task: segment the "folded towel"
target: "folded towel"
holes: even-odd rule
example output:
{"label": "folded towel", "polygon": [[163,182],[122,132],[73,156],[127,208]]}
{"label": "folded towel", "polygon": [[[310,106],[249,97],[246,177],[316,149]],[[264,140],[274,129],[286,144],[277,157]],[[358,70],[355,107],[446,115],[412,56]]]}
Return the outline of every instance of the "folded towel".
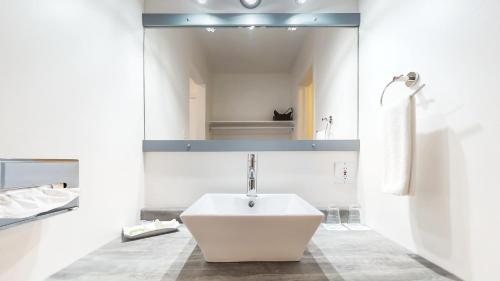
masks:
{"label": "folded towel", "polygon": [[383,143],[384,148],[383,151],[384,165],[385,169],[383,179],[382,191],[386,193],[397,195],[409,195],[410,191],[410,183],[412,163],[413,129],[413,116],[414,104],[413,97],[408,97],[392,104],[383,105]]}
{"label": "folded towel", "polygon": [[63,206],[71,202],[79,196],[79,188],[68,188],[64,189],[54,188],[50,185],[38,187],[12,190],[0,193],[0,218],[14,219],[19,218],[28,218]]}

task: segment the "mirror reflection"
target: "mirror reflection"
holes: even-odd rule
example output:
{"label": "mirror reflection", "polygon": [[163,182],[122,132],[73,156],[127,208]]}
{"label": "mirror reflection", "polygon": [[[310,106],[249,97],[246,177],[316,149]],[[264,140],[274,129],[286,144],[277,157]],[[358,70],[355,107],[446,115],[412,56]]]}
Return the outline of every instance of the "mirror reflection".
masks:
{"label": "mirror reflection", "polygon": [[251,139],[308,140],[319,139],[357,139],[357,85],[358,33],[356,28],[283,28],[242,27],[238,28],[171,28],[145,29],[145,140],[196,140]]}

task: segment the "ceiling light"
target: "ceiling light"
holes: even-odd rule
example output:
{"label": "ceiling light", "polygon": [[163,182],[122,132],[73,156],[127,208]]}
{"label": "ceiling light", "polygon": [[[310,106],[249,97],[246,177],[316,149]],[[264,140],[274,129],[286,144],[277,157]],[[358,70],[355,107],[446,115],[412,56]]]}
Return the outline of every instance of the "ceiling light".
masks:
{"label": "ceiling light", "polygon": [[215,32],[216,29],[213,27],[210,27],[206,28],[207,33],[208,32],[212,32],[211,33]]}
{"label": "ceiling light", "polygon": [[288,27],[287,30],[290,31],[296,31],[297,29],[297,27]]}
{"label": "ceiling light", "polygon": [[261,0],[240,0],[241,4],[246,8],[250,9],[254,9],[255,8],[261,4]]}
{"label": "ceiling light", "polygon": [[307,0],[295,0],[296,4],[301,5],[307,2]]}
{"label": "ceiling light", "polygon": [[202,5],[206,4],[207,2],[207,0],[197,0],[198,3]]}

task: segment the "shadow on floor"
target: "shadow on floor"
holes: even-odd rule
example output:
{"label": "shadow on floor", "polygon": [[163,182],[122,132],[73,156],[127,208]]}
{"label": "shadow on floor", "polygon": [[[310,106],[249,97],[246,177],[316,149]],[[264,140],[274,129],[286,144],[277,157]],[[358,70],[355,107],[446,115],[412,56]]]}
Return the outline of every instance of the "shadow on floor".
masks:
{"label": "shadow on floor", "polygon": [[424,258],[416,254],[408,254],[408,256],[426,268],[432,271],[438,275],[449,279],[450,280],[461,281],[463,280],[459,278],[451,273],[440,267],[436,265]]}
{"label": "shadow on floor", "polygon": [[201,281],[216,280],[233,281],[231,280],[246,281],[258,281],[262,280],[271,281],[283,280],[310,281],[345,281],[332,265],[328,262],[326,258],[321,256],[313,256],[307,249],[300,262],[261,262],[209,263],[205,261],[202,253],[199,247],[195,246],[188,258],[176,261],[177,266],[183,263],[182,268],[176,272],[171,268],[161,281],[189,281],[196,280]]}

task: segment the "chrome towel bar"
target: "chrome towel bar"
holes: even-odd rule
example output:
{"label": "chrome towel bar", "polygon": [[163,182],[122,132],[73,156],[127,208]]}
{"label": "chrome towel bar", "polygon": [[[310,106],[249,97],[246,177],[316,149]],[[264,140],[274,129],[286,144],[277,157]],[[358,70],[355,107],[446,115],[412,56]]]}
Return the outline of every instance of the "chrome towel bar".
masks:
{"label": "chrome towel bar", "polygon": [[[406,75],[404,75],[394,76],[392,80],[385,86],[381,96],[380,99],[380,106],[383,106],[383,100],[385,93],[389,86],[393,84],[395,82],[405,82],[405,85],[409,88],[414,86],[418,83],[419,79],[420,78],[418,73],[416,72],[410,72]],[[427,84],[423,84],[417,88],[410,96],[412,97],[422,90],[426,85]]]}

